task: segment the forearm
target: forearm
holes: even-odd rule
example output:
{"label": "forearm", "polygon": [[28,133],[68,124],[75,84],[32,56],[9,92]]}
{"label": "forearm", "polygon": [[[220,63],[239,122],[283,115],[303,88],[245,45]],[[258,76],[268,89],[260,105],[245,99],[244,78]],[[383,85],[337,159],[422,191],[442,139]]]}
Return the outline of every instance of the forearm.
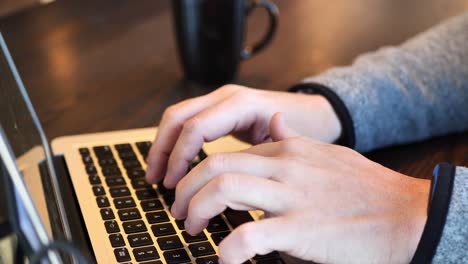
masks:
{"label": "forearm", "polygon": [[[421,140],[435,136],[468,129],[468,49],[466,45],[468,41],[468,12],[466,14],[451,20],[415,37],[396,48],[392,47],[384,48],[376,52],[360,56],[352,66],[331,69],[320,75],[305,80],[305,83],[314,83],[326,86],[340,98],[350,115],[351,128],[355,142],[354,147],[360,151],[366,151],[385,146]],[[342,131],[349,134],[350,131]]]}

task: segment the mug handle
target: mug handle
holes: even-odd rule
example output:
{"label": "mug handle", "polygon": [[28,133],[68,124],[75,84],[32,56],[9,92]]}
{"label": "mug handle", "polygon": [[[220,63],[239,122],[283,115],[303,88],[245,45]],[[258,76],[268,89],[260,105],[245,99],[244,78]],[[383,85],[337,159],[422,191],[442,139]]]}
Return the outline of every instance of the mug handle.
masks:
{"label": "mug handle", "polygon": [[250,13],[254,9],[258,7],[265,8],[268,13],[269,17],[269,27],[267,32],[261,41],[251,46],[247,46],[242,50],[240,55],[241,59],[248,59],[266,47],[272,40],[277,28],[278,22],[279,12],[277,6],[273,3],[267,0],[252,0],[247,12]]}

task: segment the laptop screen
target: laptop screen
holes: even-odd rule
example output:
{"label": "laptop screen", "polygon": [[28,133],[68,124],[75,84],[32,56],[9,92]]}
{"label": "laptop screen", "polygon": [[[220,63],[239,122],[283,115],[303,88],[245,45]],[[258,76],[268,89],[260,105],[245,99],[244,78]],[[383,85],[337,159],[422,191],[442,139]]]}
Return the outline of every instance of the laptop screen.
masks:
{"label": "laptop screen", "polygon": [[[45,199],[44,198],[38,164],[45,159],[44,147],[41,142],[40,134],[34,122],[20,88],[14,67],[5,44],[1,35],[0,36],[0,113],[0,123],[15,159],[28,193],[32,199],[42,221],[51,236],[50,228]],[[14,203],[13,207],[16,212],[14,216],[17,220],[17,224],[32,249],[38,249],[40,241],[36,230],[33,228],[32,219],[26,215],[25,203],[18,186],[13,183]],[[6,149],[2,149],[2,156],[6,154]],[[8,157],[1,157],[4,159]]]}

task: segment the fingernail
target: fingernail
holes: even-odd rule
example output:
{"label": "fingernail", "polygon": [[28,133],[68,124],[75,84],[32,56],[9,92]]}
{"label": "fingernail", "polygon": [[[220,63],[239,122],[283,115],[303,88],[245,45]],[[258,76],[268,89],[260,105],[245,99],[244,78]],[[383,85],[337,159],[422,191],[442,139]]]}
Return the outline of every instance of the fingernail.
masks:
{"label": "fingernail", "polygon": [[174,202],[171,208],[171,214],[172,214],[174,218],[178,219],[178,213],[177,209],[176,202]]}
{"label": "fingernail", "polygon": [[189,229],[191,228],[188,217],[184,222],[184,226],[187,232],[189,232]]}
{"label": "fingernail", "polygon": [[170,182],[168,175],[166,173],[166,176],[164,176],[163,184],[166,188],[171,189]]}
{"label": "fingernail", "polygon": [[154,166],[148,163],[146,171],[146,177],[148,177],[154,170]]}

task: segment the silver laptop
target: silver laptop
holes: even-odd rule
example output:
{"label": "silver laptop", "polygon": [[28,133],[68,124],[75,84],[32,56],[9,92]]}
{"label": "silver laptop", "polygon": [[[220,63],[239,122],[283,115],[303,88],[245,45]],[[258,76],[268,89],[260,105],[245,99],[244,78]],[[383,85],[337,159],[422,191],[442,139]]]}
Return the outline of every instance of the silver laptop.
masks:
{"label": "silver laptop", "polygon": [[[23,230],[32,253],[42,246],[57,240],[71,241],[75,247],[92,262],[103,263],[144,263],[148,264],[165,263],[217,263],[218,244],[234,228],[247,221],[256,220],[262,217],[262,212],[240,212],[229,210],[214,218],[203,232],[196,236],[190,236],[184,230],[183,222],[175,220],[171,215],[169,209],[174,200],[174,191],[165,189],[162,185],[148,185],[144,179],[146,164],[145,159],[152,142],[157,132],[157,128],[148,128],[60,137],[52,140],[50,147],[5,44],[0,34],[1,53],[0,58],[0,122],[6,142],[11,147],[11,151],[2,151],[2,159],[7,160],[9,154],[16,162],[16,169],[20,172],[27,194],[31,199],[34,208],[30,222],[34,222],[33,230]],[[226,137],[203,146],[207,154],[235,151],[247,148],[249,146],[231,137]],[[249,263],[283,263],[276,252],[263,256],[257,256]],[[203,152],[194,161],[194,165],[206,156]],[[38,237],[37,232],[43,235]]]}

